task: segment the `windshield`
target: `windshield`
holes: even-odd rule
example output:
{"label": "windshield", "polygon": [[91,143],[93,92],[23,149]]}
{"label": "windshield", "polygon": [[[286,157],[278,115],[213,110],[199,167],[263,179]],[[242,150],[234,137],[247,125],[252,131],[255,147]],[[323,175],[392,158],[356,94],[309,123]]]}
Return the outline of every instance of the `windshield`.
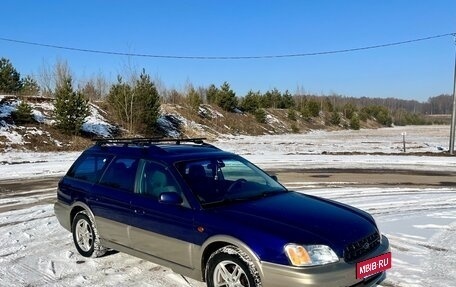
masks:
{"label": "windshield", "polygon": [[269,175],[249,162],[241,158],[220,158],[216,159],[212,159],[184,162],[178,163],[177,168],[202,205],[207,205],[252,199],[269,196],[279,193],[287,192],[287,190]]}

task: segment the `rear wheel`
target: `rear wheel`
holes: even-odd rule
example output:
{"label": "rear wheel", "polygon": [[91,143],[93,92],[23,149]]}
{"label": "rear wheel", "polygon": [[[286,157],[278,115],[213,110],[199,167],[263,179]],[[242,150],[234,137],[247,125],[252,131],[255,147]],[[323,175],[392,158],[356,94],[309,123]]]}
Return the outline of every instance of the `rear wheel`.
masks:
{"label": "rear wheel", "polygon": [[208,261],[206,269],[206,279],[208,287],[261,287],[261,282],[258,273],[253,263],[246,254],[234,246],[227,246],[218,250],[212,254]]}
{"label": "rear wheel", "polygon": [[72,228],[73,238],[76,248],[81,255],[85,257],[98,257],[104,255],[106,252],[106,250],[100,243],[97,231],[89,217],[86,211],[82,211],[77,213],[73,220]]}

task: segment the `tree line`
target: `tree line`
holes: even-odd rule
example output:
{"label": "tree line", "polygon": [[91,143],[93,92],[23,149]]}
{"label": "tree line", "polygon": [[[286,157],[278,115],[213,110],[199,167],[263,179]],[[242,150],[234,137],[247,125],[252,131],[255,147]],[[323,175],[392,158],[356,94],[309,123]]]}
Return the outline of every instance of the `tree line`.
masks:
{"label": "tree line", "polygon": [[[189,106],[196,114],[202,104],[216,105],[228,112],[252,113],[260,124],[266,122],[266,109],[286,109],[290,120],[295,121],[299,118],[307,120],[324,115],[325,121],[331,125],[340,125],[342,116],[348,120],[350,128],[359,129],[359,122],[373,119],[386,126],[397,124],[424,124],[423,114],[450,114],[452,105],[452,97],[448,95],[440,95],[430,98],[425,102],[392,98],[355,98],[336,94],[326,95],[315,95],[298,91],[293,94],[287,90],[283,92],[275,88],[262,92],[252,90],[239,97],[226,81],[220,87],[213,84],[206,87],[195,87],[190,84],[182,91],[174,89],[166,89],[160,81],[154,80],[143,69],[140,74],[134,70],[122,75],[118,75],[116,82],[111,84],[101,74],[86,81],[80,81],[76,88],[70,68],[66,62],[58,61],[52,66],[41,67],[38,77],[27,76],[22,77],[7,58],[0,58],[0,94],[37,95],[55,98],[55,125],[65,133],[78,134],[86,117],[90,114],[89,101],[96,101],[105,104],[120,125],[133,134],[153,135],[158,132],[157,120],[160,112],[160,104],[176,104]],[[30,115],[31,109],[23,99],[14,116],[17,121],[29,122],[34,120]]]}
{"label": "tree line", "polygon": [[[114,115],[118,123],[132,134],[140,134],[151,135],[157,132],[157,121],[159,114],[160,98],[155,85],[148,74],[143,70],[139,76],[133,75],[129,81],[124,81],[119,74],[117,83],[111,85],[105,94],[106,85],[104,81],[89,81],[75,88],[72,73],[66,62],[58,62],[51,68],[46,70],[45,80],[41,79],[45,84],[40,86],[35,80],[30,81],[30,76],[23,78],[8,59],[0,58],[0,93],[7,94],[15,94],[20,96],[37,95],[52,97],[54,101],[54,109],[53,114],[55,121],[55,126],[65,134],[74,135],[80,134],[82,125],[90,114],[90,101],[103,100]],[[20,102],[12,116],[13,120],[20,124],[33,122],[32,109],[26,98],[22,97]]]}

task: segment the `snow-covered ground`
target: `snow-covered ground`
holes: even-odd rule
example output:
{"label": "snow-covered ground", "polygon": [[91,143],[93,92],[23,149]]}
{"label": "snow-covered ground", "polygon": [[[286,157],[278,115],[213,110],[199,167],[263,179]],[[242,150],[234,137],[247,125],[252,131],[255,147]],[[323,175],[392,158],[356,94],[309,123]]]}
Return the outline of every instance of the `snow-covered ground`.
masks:
{"label": "snow-covered ground", "polygon": [[[206,286],[201,283],[182,277],[165,268],[118,252],[98,259],[89,259],[79,256],[73,245],[71,235],[60,226],[54,216],[51,201],[56,191],[52,188],[48,190],[32,190],[12,195],[0,194],[0,286],[170,286]],[[328,183],[322,185],[296,180],[290,180],[283,183],[291,189],[340,201],[363,209],[373,214],[380,228],[390,239],[393,255],[393,266],[383,286],[456,286],[456,189],[451,187],[351,187],[346,184]],[[401,133],[406,132],[411,151],[439,151],[439,147],[447,148],[449,127],[411,127],[373,130],[330,132],[313,132],[309,134],[297,135],[227,138],[214,142],[216,146],[239,153],[263,168],[378,168],[418,170],[431,170],[456,172],[456,162],[455,157],[400,155]],[[0,179],[39,177],[63,174],[80,153],[39,153],[9,152],[0,155]],[[383,155],[322,155],[321,152],[373,152],[394,153]]]}
{"label": "snow-covered ground", "polygon": [[446,125],[434,126],[408,126],[389,128],[350,130],[330,131],[317,130],[302,134],[269,135],[259,136],[226,136],[218,141],[216,145],[223,148],[230,147],[235,147],[237,152],[243,154],[269,155],[274,154],[298,155],[305,154],[340,153],[345,152],[399,154],[403,153],[403,138],[405,135],[406,149],[406,153],[421,152],[441,152],[444,150],[448,150],[450,127]]}
{"label": "snow-covered ground", "polygon": [[[88,259],[79,255],[73,245],[71,235],[59,225],[53,214],[52,204],[38,203],[54,197],[54,190],[50,189],[36,196],[36,191],[25,192],[12,198],[0,198],[0,207],[7,208],[15,207],[19,210],[0,213],[0,286],[151,286],[155,287],[188,286],[201,287],[205,284],[190,279],[186,279],[168,269],[122,253],[116,253],[97,259]],[[322,187],[309,189],[306,183],[298,182],[284,182],[288,187],[298,191],[341,201],[363,209],[374,215],[381,229],[390,239],[393,255],[393,266],[383,286],[434,286],[453,286],[456,279],[456,190],[447,188],[399,188]],[[25,203],[31,207],[21,208]]]}

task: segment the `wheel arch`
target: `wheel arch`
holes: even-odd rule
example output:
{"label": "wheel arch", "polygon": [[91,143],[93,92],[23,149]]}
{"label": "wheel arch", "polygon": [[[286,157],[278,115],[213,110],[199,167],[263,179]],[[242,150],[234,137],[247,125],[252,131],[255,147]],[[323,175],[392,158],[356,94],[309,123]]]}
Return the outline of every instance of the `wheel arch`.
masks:
{"label": "wheel arch", "polygon": [[244,242],[234,237],[226,235],[216,235],[206,240],[201,249],[202,250],[201,257],[201,268],[203,281],[207,281],[205,277],[206,271],[207,263],[211,255],[219,249],[229,245],[232,245],[238,248],[247,254],[254,264],[257,270],[260,274],[262,278],[263,276],[259,256]]}
{"label": "wheel arch", "polygon": [[95,218],[89,206],[82,202],[76,202],[72,205],[70,213],[70,228],[73,224],[73,221],[76,215],[77,214],[82,211],[86,211],[88,216],[96,228],[96,225]]}

